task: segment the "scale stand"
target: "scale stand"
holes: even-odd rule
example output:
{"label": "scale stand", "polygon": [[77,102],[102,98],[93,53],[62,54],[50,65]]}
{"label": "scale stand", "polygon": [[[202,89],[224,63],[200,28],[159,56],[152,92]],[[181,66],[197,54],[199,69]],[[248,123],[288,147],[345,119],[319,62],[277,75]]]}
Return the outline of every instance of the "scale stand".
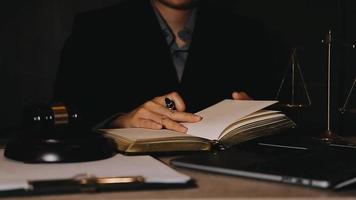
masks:
{"label": "scale stand", "polygon": [[331,59],[332,37],[331,30],[329,30],[327,35],[326,36],[325,40],[321,41],[327,45],[327,130],[323,133],[322,134],[319,139],[325,142],[335,144],[340,144],[345,145],[351,143],[346,140],[340,136],[333,130],[331,128]]}
{"label": "scale stand", "polygon": [[[311,106],[311,100],[302,72],[299,61],[297,55],[297,48],[293,48],[292,51],[289,62],[289,65],[286,70],[283,77],[279,88],[276,95],[275,99],[280,101],[279,107],[286,108],[293,110],[300,110],[307,107]],[[305,97],[307,102],[300,102],[300,101],[299,99],[298,101],[296,96],[300,96],[300,92],[298,91],[296,87],[297,83],[296,84],[298,76],[302,84],[304,95]],[[289,80],[287,81],[289,77],[289,72],[291,72],[290,83],[291,90],[286,93],[290,93],[284,98],[287,100],[283,101],[283,100],[282,93],[281,95],[283,89]]]}

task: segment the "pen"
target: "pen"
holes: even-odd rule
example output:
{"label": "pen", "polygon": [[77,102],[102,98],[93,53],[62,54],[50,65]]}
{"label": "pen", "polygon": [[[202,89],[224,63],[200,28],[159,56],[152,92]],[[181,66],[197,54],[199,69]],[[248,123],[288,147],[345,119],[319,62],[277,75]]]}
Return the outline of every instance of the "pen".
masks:
{"label": "pen", "polygon": [[165,103],[167,108],[171,110],[176,110],[176,107],[174,101],[168,98],[165,98]]}

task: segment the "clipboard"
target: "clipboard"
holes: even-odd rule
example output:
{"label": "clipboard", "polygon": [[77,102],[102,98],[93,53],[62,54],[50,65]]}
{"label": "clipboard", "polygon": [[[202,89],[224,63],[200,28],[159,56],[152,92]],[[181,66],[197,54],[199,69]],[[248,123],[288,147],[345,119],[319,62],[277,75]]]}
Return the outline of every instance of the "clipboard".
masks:
{"label": "clipboard", "polygon": [[94,193],[107,192],[120,191],[143,190],[159,190],[175,188],[176,189],[193,188],[197,187],[196,181],[192,179],[185,183],[146,183],[143,176],[138,176],[136,177],[102,177],[100,178],[90,177],[78,179],[61,179],[57,180],[35,181],[30,181],[29,183],[30,187],[26,189],[14,189],[10,190],[0,191],[0,197],[23,196],[30,196],[54,194],[62,194],[85,193]]}
{"label": "clipboard", "polygon": [[89,193],[113,191],[144,190],[179,188],[189,188],[196,187],[195,181],[190,177],[180,173],[158,160],[150,156],[127,156],[118,154],[111,158],[97,161],[79,163],[55,164],[30,164],[9,160],[3,156],[3,150],[0,150],[0,197],[9,196],[24,196],[54,194],[83,193]]}

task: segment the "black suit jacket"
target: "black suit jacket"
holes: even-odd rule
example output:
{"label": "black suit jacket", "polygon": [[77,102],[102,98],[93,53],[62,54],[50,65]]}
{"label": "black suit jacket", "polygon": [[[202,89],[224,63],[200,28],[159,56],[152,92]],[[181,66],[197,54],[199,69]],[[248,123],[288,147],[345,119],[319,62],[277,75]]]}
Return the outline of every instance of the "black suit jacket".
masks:
{"label": "black suit jacket", "polygon": [[283,69],[280,51],[275,51],[275,45],[261,24],[248,19],[211,8],[203,4],[198,8],[197,19],[188,59],[181,83],[178,82],[174,66],[171,58],[169,49],[153,10],[148,0],[137,0],[125,2],[110,8],[86,13],[76,17],[73,30],[63,50],[55,87],[54,98],[58,101],[74,104],[90,125],[97,123],[115,113],[129,111],[150,99],[176,90],[185,100],[188,112],[194,112],[211,105],[225,98],[231,98],[232,91],[244,91],[256,99],[272,99],[277,91]]}

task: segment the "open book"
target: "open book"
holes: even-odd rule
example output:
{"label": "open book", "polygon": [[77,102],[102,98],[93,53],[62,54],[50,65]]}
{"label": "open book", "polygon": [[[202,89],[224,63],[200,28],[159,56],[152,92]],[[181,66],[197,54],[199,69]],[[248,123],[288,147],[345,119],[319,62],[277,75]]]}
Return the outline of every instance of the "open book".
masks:
{"label": "open book", "polygon": [[118,145],[119,151],[127,153],[139,153],[137,154],[156,152],[187,151],[211,150],[212,147],[227,148],[238,143],[279,132],[284,129],[294,127],[295,123],[282,113],[278,111],[262,110],[264,108],[276,103],[276,101],[268,101],[224,100],[195,114],[197,114],[203,117],[202,121],[195,123],[183,123],[188,129],[187,135],[185,134],[165,129],[159,130],[136,128],[110,129],[104,129],[98,130],[107,136],[114,139]]}

